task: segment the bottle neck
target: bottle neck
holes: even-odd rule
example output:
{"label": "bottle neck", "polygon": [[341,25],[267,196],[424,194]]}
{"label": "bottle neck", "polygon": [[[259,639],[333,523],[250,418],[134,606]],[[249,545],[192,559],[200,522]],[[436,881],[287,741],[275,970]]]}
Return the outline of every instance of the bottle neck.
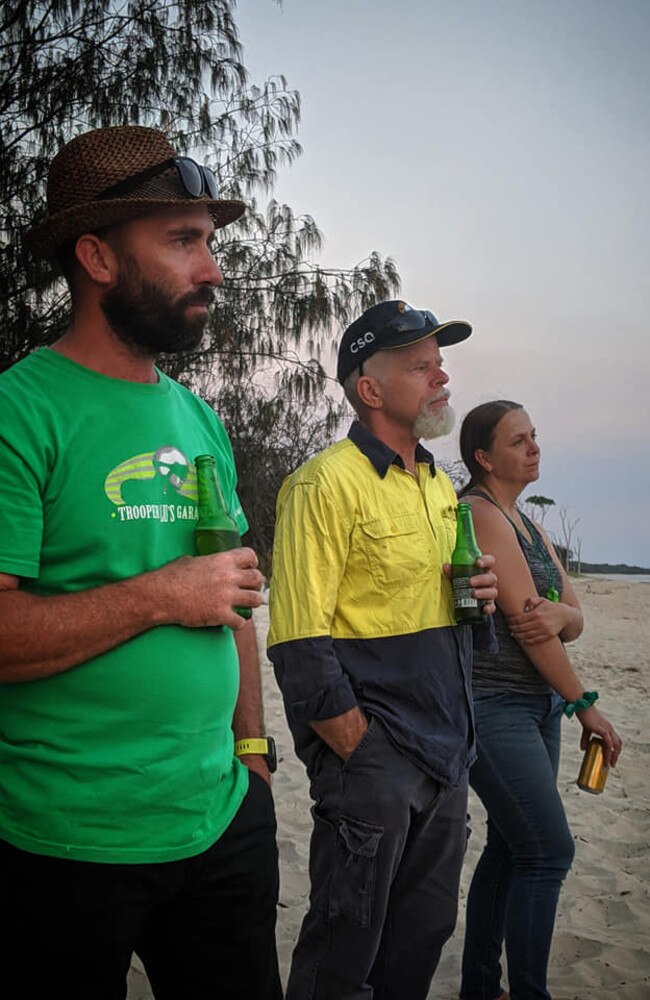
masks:
{"label": "bottle neck", "polygon": [[227,510],[218,480],[213,460],[196,459],[198,506],[198,514],[199,520],[209,520],[218,516]]}
{"label": "bottle neck", "polygon": [[476,540],[472,516],[470,507],[466,504],[459,504],[457,515],[457,530],[456,549],[470,552],[479,555],[481,554]]}

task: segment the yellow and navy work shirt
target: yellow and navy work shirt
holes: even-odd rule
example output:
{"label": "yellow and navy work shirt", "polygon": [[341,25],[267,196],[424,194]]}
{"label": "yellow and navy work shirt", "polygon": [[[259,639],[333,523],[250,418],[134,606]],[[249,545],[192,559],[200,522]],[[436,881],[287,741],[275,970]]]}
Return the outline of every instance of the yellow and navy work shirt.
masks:
{"label": "yellow and navy work shirt", "polygon": [[305,463],[284,482],[278,498],[270,605],[269,656],[274,666],[297,751],[310,773],[323,744],[308,723],[331,718],[357,706],[381,720],[393,742],[421,768],[445,784],[456,786],[475,757],[471,693],[472,633],[470,627],[454,625],[452,589],[441,567],[450,560],[456,536],[456,496],[448,476],[436,468],[431,454],[419,445],[416,452],[416,479],[405,470],[400,457],[356,421],[346,438]]}

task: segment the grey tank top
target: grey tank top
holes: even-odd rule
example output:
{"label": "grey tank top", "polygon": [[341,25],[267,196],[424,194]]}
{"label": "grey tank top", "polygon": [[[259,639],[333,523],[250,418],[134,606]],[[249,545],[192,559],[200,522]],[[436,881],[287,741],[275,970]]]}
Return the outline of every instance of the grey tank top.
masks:
{"label": "grey tank top", "polygon": [[[493,617],[499,649],[495,654],[474,651],[472,683],[475,690],[495,689],[523,693],[548,693],[553,689],[540,675],[521,647],[511,636],[503,614],[498,607]],[[554,586],[561,594],[562,578],[559,570],[548,554],[543,538],[534,524],[520,510],[520,514],[532,540],[532,544],[512,525],[529,568],[538,594],[544,596],[549,587]],[[478,489],[473,489],[468,494],[479,496],[497,506],[489,496]]]}

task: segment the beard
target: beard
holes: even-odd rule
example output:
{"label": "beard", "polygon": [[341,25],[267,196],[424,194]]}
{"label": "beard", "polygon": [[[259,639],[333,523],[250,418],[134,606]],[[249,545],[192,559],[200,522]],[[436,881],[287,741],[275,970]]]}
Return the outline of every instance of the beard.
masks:
{"label": "beard", "polygon": [[448,405],[439,410],[433,411],[428,410],[428,403],[424,403],[414,423],[413,428],[414,436],[419,439],[430,440],[444,436],[450,433],[454,426],[455,420],[455,414],[452,408]]}
{"label": "beard", "polygon": [[141,356],[154,357],[161,353],[177,353],[194,349],[200,344],[208,318],[204,315],[188,317],[185,310],[193,304],[209,305],[214,299],[213,289],[208,284],[174,300],[163,285],[141,278],[136,261],[125,258],[118,282],[114,288],[106,294],[101,304],[104,315],[116,336]]}

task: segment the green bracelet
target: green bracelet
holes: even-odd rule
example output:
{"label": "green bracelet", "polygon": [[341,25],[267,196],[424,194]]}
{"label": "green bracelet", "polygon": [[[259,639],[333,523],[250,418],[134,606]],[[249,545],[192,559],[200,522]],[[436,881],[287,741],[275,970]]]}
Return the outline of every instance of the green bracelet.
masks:
{"label": "green bracelet", "polygon": [[564,714],[570,719],[576,712],[590,708],[598,699],[598,693],[594,691],[590,692],[584,692],[582,697],[572,702],[565,702],[564,709]]}

